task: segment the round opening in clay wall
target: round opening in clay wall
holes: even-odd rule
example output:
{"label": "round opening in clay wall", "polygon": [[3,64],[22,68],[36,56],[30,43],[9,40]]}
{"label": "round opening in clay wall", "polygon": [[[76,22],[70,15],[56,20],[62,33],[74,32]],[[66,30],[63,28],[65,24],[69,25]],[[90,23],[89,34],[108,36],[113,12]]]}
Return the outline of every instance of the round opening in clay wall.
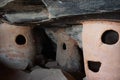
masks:
{"label": "round opening in clay wall", "polygon": [[103,33],[101,38],[103,43],[106,44],[112,45],[113,44],[117,43],[119,39],[119,35],[118,32],[117,32],[113,30],[108,30]]}
{"label": "round opening in clay wall", "polygon": [[66,50],[66,44],[64,42],[62,48],[63,46],[63,50]]}
{"label": "round opening in clay wall", "polygon": [[15,38],[17,39],[15,40],[18,45],[24,45],[26,43],[26,39],[24,35],[19,35]]}

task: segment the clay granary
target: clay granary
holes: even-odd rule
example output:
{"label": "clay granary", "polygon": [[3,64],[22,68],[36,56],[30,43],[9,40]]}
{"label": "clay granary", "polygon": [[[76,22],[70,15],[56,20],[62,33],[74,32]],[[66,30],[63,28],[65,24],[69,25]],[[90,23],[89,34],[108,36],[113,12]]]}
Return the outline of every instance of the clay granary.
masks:
{"label": "clay granary", "polygon": [[0,80],[120,80],[120,38],[120,0],[0,0]]}

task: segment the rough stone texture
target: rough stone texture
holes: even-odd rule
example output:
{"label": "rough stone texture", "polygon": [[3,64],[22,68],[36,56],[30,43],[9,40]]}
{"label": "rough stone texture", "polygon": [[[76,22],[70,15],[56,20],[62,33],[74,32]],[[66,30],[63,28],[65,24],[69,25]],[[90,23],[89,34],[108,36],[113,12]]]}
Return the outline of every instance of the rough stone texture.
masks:
{"label": "rough stone texture", "polygon": [[116,0],[42,0],[48,9],[50,16],[50,18],[62,17],[67,16],[82,15],[93,14],[107,12],[114,12],[118,10],[120,10],[120,0],[114,1]]}
{"label": "rough stone texture", "polygon": [[49,68],[59,68],[58,63],[56,61],[52,61],[47,63],[46,64],[45,66]]}
{"label": "rough stone texture", "polygon": [[10,13],[3,15],[4,19],[5,17],[7,21],[11,23],[26,23],[24,22],[28,23],[26,22],[39,21],[43,21],[47,19],[48,19],[47,11],[46,10],[42,10],[38,12],[31,12],[33,11],[29,12],[20,12],[12,13],[8,14]]}
{"label": "rough stone texture", "polygon": [[57,69],[37,69],[33,71],[30,73],[32,79],[30,80],[75,80],[73,79],[67,79],[64,75],[61,70]]}
{"label": "rough stone texture", "polygon": [[[100,21],[87,21],[83,22],[83,47],[85,48],[83,48],[85,60],[84,59],[85,63],[85,66],[86,76],[88,80],[120,80],[120,73],[119,75],[120,71],[120,47],[119,38],[118,41],[116,43],[112,44],[107,44],[102,42],[102,36],[104,32],[109,30],[113,30],[117,32],[119,36],[118,37],[120,36],[120,23],[118,22],[108,21],[104,21],[98,20]],[[91,68],[95,69],[94,68],[98,67],[99,70],[96,72],[95,73],[92,69],[88,68],[91,67],[88,65],[94,66]],[[99,66],[95,65],[95,62],[100,62],[101,64],[101,66]],[[88,61],[93,61],[94,64],[89,64]],[[109,36],[112,40],[115,36]]]}
{"label": "rough stone texture", "polygon": [[[30,23],[30,24],[36,22],[34,23],[41,21],[42,22],[46,21],[47,19],[48,21],[48,17],[49,15],[47,9],[46,9],[44,4],[43,4],[41,0],[0,0],[0,13],[1,19],[0,21],[4,22],[8,21],[7,22],[11,24],[21,23],[22,26],[23,24],[23,23],[27,25]],[[35,25],[37,24],[33,24]]]}
{"label": "rough stone texture", "polygon": [[0,0],[0,7],[2,7],[6,5],[8,3],[12,1],[15,1],[13,0]]}
{"label": "rough stone texture", "polygon": [[[109,19],[107,20],[113,19],[118,20],[120,19],[119,15],[120,5],[119,0],[115,1],[116,0],[99,0],[101,1],[95,0],[75,0],[77,1],[71,0],[50,0],[52,1],[46,0],[0,0],[0,7],[1,7],[0,11],[1,19],[5,20],[6,21],[13,24],[19,23],[23,23],[27,25],[31,25],[31,24],[35,25],[38,24],[45,23],[45,24],[50,21],[57,22],[59,21],[56,21],[62,18],[62,19],[59,22],[61,23],[64,24],[76,24],[84,20],[93,19]],[[50,18],[56,18],[56,19],[52,19]],[[63,17],[64,17],[65,17],[64,20]],[[59,17],[59,19],[57,18]]]}
{"label": "rough stone texture", "polygon": [[82,48],[82,30],[83,26],[81,25],[72,25],[72,27],[65,28],[65,32],[72,38],[75,40],[76,40],[76,41],[80,48]]}
{"label": "rough stone texture", "polygon": [[31,27],[20,26],[10,25],[6,23],[2,23],[4,24],[0,24],[0,62],[9,67],[15,69],[25,69],[28,65],[32,63],[33,58],[35,54],[34,47],[34,40],[31,33]]}
{"label": "rough stone texture", "polygon": [[[76,40],[76,41],[80,48],[82,48],[82,30],[83,26],[81,25],[73,25],[70,27],[69,25],[67,28],[65,27],[61,29],[64,29],[66,34],[75,40]],[[56,38],[54,34],[59,28],[46,28],[46,32],[49,37],[56,43],[57,43],[57,42]]]}
{"label": "rough stone texture", "polygon": [[28,73],[23,71],[10,69],[5,67],[4,65],[3,67],[1,63],[0,66],[1,64],[0,69],[0,80],[75,80],[69,73],[65,72],[64,73],[59,69],[44,69],[37,66],[33,68],[35,69],[32,69],[32,72]]}

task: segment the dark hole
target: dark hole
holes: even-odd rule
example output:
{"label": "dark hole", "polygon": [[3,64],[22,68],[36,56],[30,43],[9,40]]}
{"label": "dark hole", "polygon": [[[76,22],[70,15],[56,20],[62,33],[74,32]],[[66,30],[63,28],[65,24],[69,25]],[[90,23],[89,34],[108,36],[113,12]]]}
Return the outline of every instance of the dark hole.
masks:
{"label": "dark hole", "polygon": [[[34,61],[35,65],[38,65],[44,68],[45,66],[46,68],[45,64],[49,61],[55,61],[56,59],[56,54],[57,46],[55,42],[51,39],[49,35],[47,35],[47,32],[46,34],[45,29],[40,27],[41,26],[37,26],[33,28],[32,31],[33,39],[34,37],[35,51],[36,53]],[[42,49],[41,47],[42,45]]]}
{"label": "dark hole", "polygon": [[104,32],[102,36],[102,42],[106,44],[114,44],[119,40],[119,36],[118,32],[112,30],[108,30]]}
{"label": "dark hole", "polygon": [[63,43],[63,50],[66,50],[66,45],[67,44]]}
{"label": "dark hole", "polygon": [[19,45],[24,45],[26,42],[26,40],[24,36],[22,35],[18,35],[16,38],[16,43]]}
{"label": "dark hole", "polygon": [[100,62],[90,61],[88,61],[88,67],[91,71],[96,72],[98,72],[100,68],[101,64]]}

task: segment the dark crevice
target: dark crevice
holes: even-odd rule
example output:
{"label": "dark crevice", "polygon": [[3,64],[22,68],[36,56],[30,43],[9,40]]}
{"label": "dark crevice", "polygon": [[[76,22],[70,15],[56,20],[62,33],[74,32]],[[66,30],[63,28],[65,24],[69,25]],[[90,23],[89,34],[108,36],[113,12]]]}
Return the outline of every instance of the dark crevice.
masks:
{"label": "dark crevice", "polygon": [[78,47],[77,47],[79,51],[80,59],[80,66],[81,64],[80,68],[81,66],[80,71],[82,73],[82,77],[85,77],[86,76],[85,72],[84,63],[84,56],[82,48]]}
{"label": "dark crevice", "polygon": [[45,32],[44,28],[40,28],[36,27],[33,29],[34,41],[35,39],[36,52],[35,63],[36,65],[40,65],[41,67],[45,67],[45,62],[46,64],[48,60],[50,60],[55,61],[56,59],[56,49],[57,45],[51,40]]}

